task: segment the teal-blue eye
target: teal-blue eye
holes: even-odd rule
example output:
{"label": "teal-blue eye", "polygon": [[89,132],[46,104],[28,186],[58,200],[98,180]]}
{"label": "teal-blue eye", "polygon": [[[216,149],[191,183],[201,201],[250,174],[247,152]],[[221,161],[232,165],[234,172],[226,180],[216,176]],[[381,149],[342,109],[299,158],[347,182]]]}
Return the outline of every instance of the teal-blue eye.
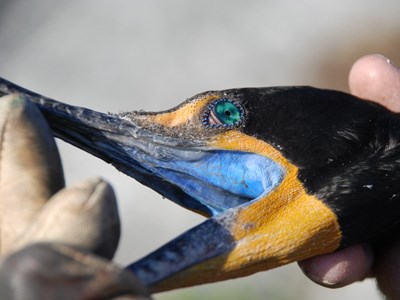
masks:
{"label": "teal-blue eye", "polygon": [[243,120],[244,116],[244,111],[241,105],[235,101],[225,98],[216,100],[208,105],[206,110],[203,116],[203,124],[208,127],[227,128],[232,128],[237,126],[241,124]]}

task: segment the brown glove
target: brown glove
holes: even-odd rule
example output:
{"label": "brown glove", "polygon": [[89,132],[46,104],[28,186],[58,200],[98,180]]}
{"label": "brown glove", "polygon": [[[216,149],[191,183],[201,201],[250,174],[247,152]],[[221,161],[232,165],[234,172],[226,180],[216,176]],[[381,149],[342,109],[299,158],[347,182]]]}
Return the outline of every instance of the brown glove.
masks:
{"label": "brown glove", "polygon": [[[30,102],[17,95],[11,95],[0,98],[0,252],[2,259],[0,266],[0,299],[107,299],[120,295],[131,295],[129,299],[147,298],[145,290],[131,274],[107,261],[90,253],[94,253],[108,259],[112,258],[118,244],[120,229],[118,211],[115,196],[110,185],[98,178],[84,181],[70,188],[64,188],[64,178],[59,154],[48,125],[37,108]],[[43,243],[31,245],[37,242]]]}

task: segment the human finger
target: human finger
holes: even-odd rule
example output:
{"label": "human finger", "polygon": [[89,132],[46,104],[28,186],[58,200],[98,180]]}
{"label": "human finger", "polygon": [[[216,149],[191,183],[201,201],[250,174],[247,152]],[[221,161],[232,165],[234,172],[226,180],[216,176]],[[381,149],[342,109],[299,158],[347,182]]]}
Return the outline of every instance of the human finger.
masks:
{"label": "human finger", "polygon": [[323,255],[315,257],[299,262],[299,265],[307,277],[319,284],[327,287],[334,288],[342,287],[364,278],[369,272],[373,262],[371,249],[369,245],[355,245],[331,254]]}
{"label": "human finger", "polygon": [[349,84],[351,93],[361,98],[368,99],[372,101],[377,102],[391,110],[396,112],[400,112],[400,69],[396,66],[387,58],[381,55],[375,54],[364,56],[355,62],[351,69],[349,77]]}
{"label": "human finger", "polygon": [[400,241],[398,241],[385,248],[385,251],[376,257],[376,262],[374,266],[374,275],[376,276],[378,285],[381,291],[386,295],[387,299],[399,299],[400,295]]}

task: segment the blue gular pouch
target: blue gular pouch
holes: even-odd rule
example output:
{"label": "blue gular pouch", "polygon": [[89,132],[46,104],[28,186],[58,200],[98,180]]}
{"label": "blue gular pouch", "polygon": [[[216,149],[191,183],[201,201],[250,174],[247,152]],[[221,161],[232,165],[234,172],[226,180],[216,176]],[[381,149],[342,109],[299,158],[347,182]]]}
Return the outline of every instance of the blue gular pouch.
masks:
{"label": "blue gular pouch", "polygon": [[191,197],[191,201],[197,201],[209,209],[208,214],[215,215],[233,207],[241,205],[265,195],[269,194],[282,180],[284,176],[284,171],[281,166],[272,160],[264,156],[258,154],[236,151],[216,150],[201,151],[194,159],[182,159],[183,156],[167,155],[160,159],[145,155],[141,156],[140,163],[156,175],[164,180],[169,182],[178,187]]}

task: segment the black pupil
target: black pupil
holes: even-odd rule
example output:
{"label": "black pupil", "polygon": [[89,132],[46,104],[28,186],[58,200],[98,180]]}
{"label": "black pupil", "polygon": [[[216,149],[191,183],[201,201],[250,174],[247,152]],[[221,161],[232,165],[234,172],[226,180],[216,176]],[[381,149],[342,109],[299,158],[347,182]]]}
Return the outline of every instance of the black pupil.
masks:
{"label": "black pupil", "polygon": [[229,117],[231,114],[232,113],[228,110],[226,110],[225,113],[225,115]]}

